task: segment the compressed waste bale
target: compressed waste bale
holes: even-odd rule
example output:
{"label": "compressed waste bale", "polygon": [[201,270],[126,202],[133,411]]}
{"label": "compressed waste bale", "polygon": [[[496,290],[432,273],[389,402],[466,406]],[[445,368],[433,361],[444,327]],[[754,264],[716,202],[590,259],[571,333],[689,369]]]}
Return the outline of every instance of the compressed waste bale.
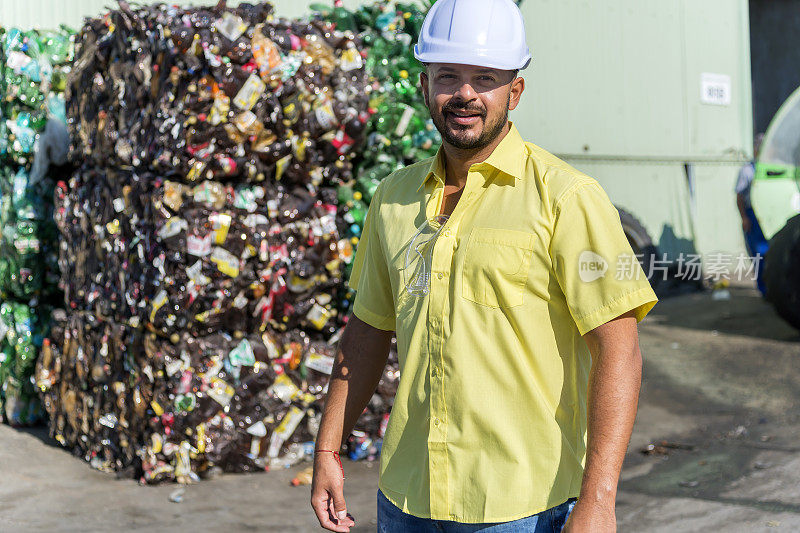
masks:
{"label": "compressed waste bale", "polygon": [[63,273],[63,288],[69,308],[93,311],[99,317],[125,322],[133,326],[144,325],[167,336],[187,330],[195,334],[207,334],[222,327],[231,332],[257,330],[268,323],[277,331],[302,327],[331,337],[338,327],[336,303],[343,288],[340,270],[352,255],[352,243],[339,237],[332,189],[322,189],[316,196],[300,186],[289,190],[276,183],[232,186],[206,180],[194,186],[162,180],[151,173],[109,169],[83,168],[57,187],[56,219],[63,238],[60,266]]}
{"label": "compressed waste bale", "polygon": [[[247,353],[253,356],[233,367],[230,359],[219,356],[245,342],[250,346],[259,342],[259,338],[235,340],[223,334],[197,339],[186,335],[177,343],[171,343],[141,329],[97,319],[90,313],[74,313],[69,315],[57,314],[51,342],[39,365],[38,384],[43,389],[45,406],[52,416],[51,428],[57,441],[74,448],[97,468],[107,470],[130,471],[151,482],[167,478],[195,476],[187,452],[195,456],[205,452],[207,441],[203,430],[208,427],[210,440],[214,435],[214,425],[205,422],[219,412],[222,417],[237,417],[239,413],[230,407],[256,380],[264,391],[273,379],[272,367],[255,361],[256,354],[265,360],[263,343]],[[234,372],[239,386],[238,393],[229,383],[234,383]],[[218,450],[219,458],[226,459],[225,450]]]}
{"label": "compressed waste bale", "polygon": [[[352,180],[352,160],[368,118],[363,59],[355,35],[334,31],[327,21],[287,21],[273,16],[270,4],[188,9],[161,5],[132,7],[121,1],[119,9],[87,22],[77,39],[76,60],[67,84],[71,157],[82,166],[55,188],[55,219],[62,238],[59,258],[66,309],[58,314],[37,371],[37,384],[51,420],[51,435],[96,467],[154,483],[165,480],[188,482],[218,471],[251,471],[291,465],[310,456],[337,343],[345,322],[350,294],[343,283],[343,271],[352,258],[354,241],[345,236],[349,223],[337,214],[337,185]],[[354,434],[353,446],[380,439],[398,377],[390,368]]]}
{"label": "compressed waste bale", "polygon": [[[228,353],[249,362],[256,353],[260,362],[299,371],[298,378],[279,389],[289,391],[265,404],[248,404],[241,418],[257,423],[265,418],[279,422],[297,394],[303,403],[290,412],[295,417],[312,410],[309,420],[317,420],[341,322],[334,305],[337,292],[342,290],[340,248],[347,248],[350,242],[339,240],[334,207],[310,196],[304,188],[286,191],[272,183],[237,189],[209,182],[193,187],[158,179],[152,173],[105,169],[82,169],[58,187],[56,218],[63,237],[61,260],[65,295],[72,310],[68,319],[125,328],[129,337],[158,339],[158,350],[141,340],[124,342],[129,353],[180,353],[187,338],[219,335],[213,354]],[[124,440],[139,452],[120,455],[104,445],[109,429],[103,423],[96,433],[79,433],[83,423],[63,429],[72,400],[53,385],[68,383],[77,398],[111,380],[108,373],[126,357],[119,352],[109,352],[98,345],[82,347],[84,353],[106,353],[114,363],[71,373],[62,369],[73,360],[58,333],[53,333],[53,358],[43,359],[39,382],[53,426],[54,437],[69,447],[77,446],[97,468],[132,471],[150,483],[167,479],[188,480],[211,465],[228,470],[246,471],[304,458],[306,452],[280,447],[283,440],[298,445],[315,435],[285,425],[278,441],[258,442],[261,460],[257,464],[246,456],[255,445],[247,427],[239,428],[237,437],[209,420],[226,407],[219,401],[193,413],[198,398],[186,395],[185,382],[165,379],[175,371],[141,365],[130,370],[131,376],[158,375],[164,398],[155,404],[145,403],[143,408],[164,423],[155,425],[130,422],[137,432]],[[167,456],[150,455],[155,443],[169,442],[167,420],[183,428],[174,446],[188,441],[184,430],[197,433],[197,425],[206,424],[209,444],[194,451],[188,474]],[[394,393],[388,384],[372,403],[360,436],[377,438]],[[227,361],[217,374],[192,375],[200,388],[216,383],[226,391],[239,386],[241,378]],[[248,212],[248,207],[234,207],[245,190],[250,198],[275,200],[278,205]],[[188,244],[196,228],[207,228],[206,249]],[[69,337],[78,343],[89,334],[78,324]],[[193,408],[185,413],[176,409],[184,402]],[[99,420],[109,413],[101,409],[93,412]],[[126,387],[130,380],[117,378],[118,387]],[[261,336],[242,345],[241,339],[250,339],[254,332]],[[237,260],[221,261],[224,251]],[[85,382],[88,375],[97,376],[97,382]],[[118,393],[134,394],[128,387]],[[92,228],[91,236],[80,228]],[[113,413],[121,421],[125,415]]]}
{"label": "compressed waste bale", "polygon": [[49,327],[49,313],[44,309],[34,308],[24,303],[5,301],[0,306],[0,361],[0,398],[2,398],[2,416],[12,425],[28,425],[39,421],[43,414],[32,379],[34,373],[36,361],[43,338]]}
{"label": "compressed waste bale", "polygon": [[32,424],[40,420],[42,413],[33,383],[35,361],[49,328],[51,307],[62,298],[58,292],[57,253],[57,233],[53,219],[53,192],[55,180],[69,169],[55,166],[65,164],[69,142],[67,137],[63,91],[72,55],[72,33],[67,27],[52,31],[42,30],[23,31],[11,28],[0,32],[0,229],[0,366],[0,418],[14,425]]}
{"label": "compressed waste bale", "polygon": [[120,1],[120,8],[101,18],[89,20],[78,37],[75,63],[67,87],[71,131],[76,157],[93,159],[98,166],[147,166],[167,177],[176,177],[192,183],[200,179],[262,181],[267,179],[314,186],[339,182],[350,173],[353,148],[360,142],[368,118],[363,61],[354,35],[331,31],[323,22],[291,21],[274,17],[272,4],[243,4],[236,8],[180,8],[162,5],[132,7]]}
{"label": "compressed waste bale", "polygon": [[[25,167],[32,162],[37,141],[51,118],[65,122],[64,98],[63,94],[73,55],[73,32],[65,27],[55,31],[35,30],[24,32],[15,28],[6,29],[0,38],[2,42],[2,112],[4,119],[4,132],[0,131],[0,152],[6,161]],[[35,182],[42,176],[35,176]]]}
{"label": "compressed waste bale", "polygon": [[0,166],[0,224],[3,229],[0,238],[0,298],[4,300],[13,299],[17,301],[52,301],[56,297],[58,280],[56,260],[57,256],[57,232],[53,221],[52,180],[43,180],[36,184],[31,184],[29,173],[23,166],[14,172],[11,166]]}
{"label": "compressed waste bale", "polygon": [[107,168],[81,167],[69,179],[58,182],[55,194],[55,219],[61,239],[59,254],[60,283],[67,309],[93,311],[99,318],[140,326],[146,303],[145,290],[152,290],[155,253],[153,221],[148,213],[154,178],[152,174]]}
{"label": "compressed waste bale", "polygon": [[[298,330],[275,335],[268,332],[237,337],[222,333],[196,337],[185,331],[177,342],[138,328],[98,319],[92,314],[56,312],[52,337],[47,339],[37,370],[37,384],[43,392],[44,405],[50,415],[53,438],[71,448],[98,469],[125,473],[151,483],[168,480],[188,482],[221,470],[239,472],[264,470],[268,466],[288,466],[307,457],[312,452],[334,349],[329,343],[314,341]],[[387,368],[376,394],[354,433],[354,439],[382,436],[386,415],[397,387],[397,372]]]}
{"label": "compressed waste bale", "polygon": [[153,298],[148,307],[148,322],[156,329],[166,334],[186,329],[196,334],[211,333],[221,327],[232,332],[257,330],[267,323],[276,331],[299,328],[320,332],[328,338],[337,330],[335,296],[341,285],[341,265],[339,249],[348,245],[337,241],[338,231],[331,189],[321,189],[316,196],[301,186],[288,190],[271,182],[267,185],[245,185],[224,187],[219,183],[206,181],[194,187],[186,187],[174,182],[164,182],[153,196],[156,232],[164,248],[157,261],[170,281]]}
{"label": "compressed waste bale", "polygon": [[58,298],[56,264],[56,231],[52,219],[52,200],[46,193],[52,193],[51,180],[44,180],[32,187],[29,183],[29,175],[23,166],[12,174],[12,167],[0,165],[0,266],[0,408],[1,418],[13,425],[28,425],[40,421],[42,413],[33,385],[34,366],[43,338],[48,332],[50,308]]}

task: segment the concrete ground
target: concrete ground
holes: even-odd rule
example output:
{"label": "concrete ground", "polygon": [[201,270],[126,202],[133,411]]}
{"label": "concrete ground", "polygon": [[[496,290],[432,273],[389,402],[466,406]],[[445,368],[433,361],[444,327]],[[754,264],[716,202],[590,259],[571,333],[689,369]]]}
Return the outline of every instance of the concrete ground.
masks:
{"label": "concrete ground", "polygon": [[[619,491],[617,513],[620,532],[759,532],[800,531],[800,334],[779,320],[753,288],[732,288],[730,300],[715,300],[709,292],[664,297],[639,328],[645,370],[640,408]],[[44,429],[18,431],[3,425],[0,429],[0,531],[239,531],[311,532],[321,531],[309,506],[309,487],[291,487],[289,481],[305,466],[259,475],[227,475],[186,488],[181,504],[169,501],[177,485],[146,487],[96,471],[49,440]],[[346,462],[346,499],[357,524],[354,532],[375,531],[377,464]],[[649,445],[656,445],[649,454],[640,452]]]}

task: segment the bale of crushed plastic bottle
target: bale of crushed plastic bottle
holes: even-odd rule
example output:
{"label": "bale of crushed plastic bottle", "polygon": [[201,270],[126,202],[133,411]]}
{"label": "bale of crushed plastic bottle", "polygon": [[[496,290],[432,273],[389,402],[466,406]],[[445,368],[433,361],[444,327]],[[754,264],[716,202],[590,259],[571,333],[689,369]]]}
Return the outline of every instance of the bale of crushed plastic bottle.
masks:
{"label": "bale of crushed plastic bottle", "polygon": [[181,8],[167,5],[132,6],[120,1],[120,8],[87,22],[77,40],[75,63],[67,87],[74,157],[93,160],[97,166],[146,166],[166,177],[193,183],[203,179],[252,182],[267,180],[312,187],[339,182],[350,173],[353,149],[361,141],[367,119],[366,79],[358,41],[353,34],[332,30],[330,24],[277,18],[270,3],[243,4],[238,7]]}
{"label": "bale of crushed plastic bottle", "polygon": [[0,32],[0,418],[14,425],[26,425],[40,421],[42,413],[32,380],[35,362],[50,323],[50,309],[61,299],[58,288],[56,229],[53,220],[53,188],[58,175],[68,169],[58,167],[65,163],[69,145],[64,115],[64,87],[72,55],[72,32],[67,28],[51,31],[8,29]]}
{"label": "bale of crushed plastic bottle", "polygon": [[[167,339],[142,329],[100,319],[90,313],[65,313],[59,310],[55,315],[52,337],[47,339],[37,369],[37,383],[50,419],[52,437],[101,470],[118,472],[152,483],[169,480],[187,483],[220,471],[248,472],[292,465],[311,456],[336,348],[326,341],[314,341],[300,330],[277,334],[266,332],[232,336],[224,332],[197,337],[185,332],[176,339]],[[350,454],[356,460],[376,451],[374,444],[382,436],[399,378],[396,359],[386,368],[377,391],[350,439]]]}
{"label": "bale of crushed plastic bottle", "polygon": [[[161,5],[132,7],[120,1],[120,8],[87,22],[77,39],[76,60],[67,84],[67,116],[72,138],[72,158],[83,165],[55,188],[55,218],[62,240],[59,261],[66,311],[58,313],[36,376],[54,437],[99,468],[126,473],[151,483],[169,479],[185,483],[217,471],[251,471],[290,465],[307,457],[313,446],[333,358],[350,303],[342,273],[352,258],[354,241],[345,235],[348,222],[337,214],[337,185],[351,179],[351,161],[368,119],[363,60],[355,34],[336,31],[328,22],[288,21],[274,16],[271,4],[189,9]],[[350,441],[354,458],[376,454],[398,377],[394,362]]]}

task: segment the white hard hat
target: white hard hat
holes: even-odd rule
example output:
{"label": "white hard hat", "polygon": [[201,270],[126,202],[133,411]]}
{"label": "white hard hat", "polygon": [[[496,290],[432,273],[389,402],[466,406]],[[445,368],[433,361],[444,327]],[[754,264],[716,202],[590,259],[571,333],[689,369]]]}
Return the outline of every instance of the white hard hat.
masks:
{"label": "white hard hat", "polygon": [[475,65],[505,70],[520,70],[526,68],[532,59],[527,45],[523,20],[520,10],[512,0],[437,0],[425,18],[414,52],[416,58],[423,63],[451,63]]}

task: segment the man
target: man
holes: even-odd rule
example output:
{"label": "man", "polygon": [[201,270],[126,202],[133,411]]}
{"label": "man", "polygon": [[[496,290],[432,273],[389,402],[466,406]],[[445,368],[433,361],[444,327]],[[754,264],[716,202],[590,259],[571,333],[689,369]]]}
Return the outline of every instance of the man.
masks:
{"label": "man", "polygon": [[757,265],[756,275],[757,287],[762,295],[766,294],[766,289],[763,277],[763,259],[768,248],[768,242],[765,237],[751,205],[750,194],[752,184],[755,177],[755,161],[758,157],[764,134],[758,134],[754,140],[754,160],[747,163],[740,170],[735,188],[737,195],[737,206],[740,214],[747,251],[752,258],[759,257]]}
{"label": "man", "polygon": [[[484,531],[489,533],[561,530],[569,515],[566,532],[615,531],[615,491],[635,415],[642,372],[636,325],[658,301],[622,232],[619,215],[598,183],[535,145],[523,141],[507,114],[519,105],[526,83],[515,74],[530,62],[521,15],[511,0],[438,0],[428,14],[414,53],[427,67],[420,80],[427,107],[444,141],[437,155],[385,177],[374,194],[356,252],[350,283],[357,291],[352,314],[340,342],[317,441],[311,503],[323,528],[345,532],[355,524],[343,496],[343,473],[336,453],[376,388],[388,355],[393,331],[396,335],[401,377],[382,447],[378,499],[378,530],[382,532]],[[408,261],[422,250],[427,290],[408,292]],[[418,229],[440,214],[449,216],[427,251],[416,244]]]}

